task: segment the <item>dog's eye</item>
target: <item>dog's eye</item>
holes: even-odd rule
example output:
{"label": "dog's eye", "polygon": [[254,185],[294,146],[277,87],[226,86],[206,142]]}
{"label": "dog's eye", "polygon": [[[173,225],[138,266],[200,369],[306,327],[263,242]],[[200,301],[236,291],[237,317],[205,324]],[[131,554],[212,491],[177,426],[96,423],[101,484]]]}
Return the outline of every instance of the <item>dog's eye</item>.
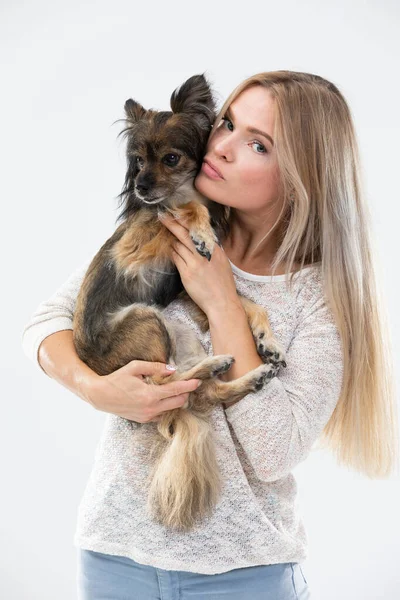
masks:
{"label": "dog's eye", "polygon": [[136,157],[136,162],[137,166],[142,167],[143,167],[144,163],[144,160],[139,156]]}
{"label": "dog's eye", "polygon": [[169,153],[164,156],[163,161],[166,165],[170,166],[174,166],[177,165],[181,157],[175,154]]}

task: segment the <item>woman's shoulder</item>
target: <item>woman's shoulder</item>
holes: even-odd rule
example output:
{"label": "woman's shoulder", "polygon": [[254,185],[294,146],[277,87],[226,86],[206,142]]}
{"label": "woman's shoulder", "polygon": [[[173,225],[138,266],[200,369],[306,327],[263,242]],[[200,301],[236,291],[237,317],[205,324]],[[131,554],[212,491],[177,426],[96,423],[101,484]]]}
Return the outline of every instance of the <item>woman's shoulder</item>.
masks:
{"label": "woman's shoulder", "polygon": [[311,265],[299,272],[297,283],[296,295],[298,304],[306,306],[313,305],[316,301],[324,299],[325,293],[322,269],[321,263],[316,263]]}

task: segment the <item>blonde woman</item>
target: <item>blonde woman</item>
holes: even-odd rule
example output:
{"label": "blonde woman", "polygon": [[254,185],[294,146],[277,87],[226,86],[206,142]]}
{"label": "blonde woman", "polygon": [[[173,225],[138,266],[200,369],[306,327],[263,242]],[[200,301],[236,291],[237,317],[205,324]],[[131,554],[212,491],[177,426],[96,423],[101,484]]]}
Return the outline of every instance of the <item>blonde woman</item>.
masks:
{"label": "blonde woman", "polygon": [[146,515],[144,487],[147,471],[140,445],[135,444],[135,432],[122,417],[141,423],[157,420],[163,411],[183,405],[197,380],[153,386],[145,385],[140,376],[165,369],[166,365],[135,361],[107,376],[98,376],[79,359],[73,347],[71,327],[77,293],[89,262],[81,267],[48,301],[41,304],[26,327],[23,341],[26,353],[42,370],[98,409],[109,413],[96,453],[95,463],[81,502],[74,542],[79,550],[79,595],[80,599],[121,598],[196,600],[206,596],[226,600],[306,600],[311,594],[300,563],[307,558],[307,537],[296,503],[296,483],[291,470],[308,456],[316,440],[333,451],[339,462],[371,478],[387,478],[397,466],[397,415],[387,326],[376,283],[366,207],[360,181],[356,138],[349,109],[337,86],[316,75],[286,71],[260,73],[243,81],[226,100],[212,129],[204,161],[195,181],[196,189],[213,200],[229,207],[229,232],[208,263],[196,251],[184,223],[165,218],[164,223],[176,237],[174,260],[188,294],[209,317],[210,331],[201,333],[179,299],[165,308],[165,315],[194,329],[208,354],[234,354],[235,364],[222,378],[232,380],[262,364],[237,291],[267,308],[273,332],[285,348],[287,365],[267,386],[237,402],[215,407],[212,416],[218,461],[224,486],[214,514],[187,534],[168,532]]}

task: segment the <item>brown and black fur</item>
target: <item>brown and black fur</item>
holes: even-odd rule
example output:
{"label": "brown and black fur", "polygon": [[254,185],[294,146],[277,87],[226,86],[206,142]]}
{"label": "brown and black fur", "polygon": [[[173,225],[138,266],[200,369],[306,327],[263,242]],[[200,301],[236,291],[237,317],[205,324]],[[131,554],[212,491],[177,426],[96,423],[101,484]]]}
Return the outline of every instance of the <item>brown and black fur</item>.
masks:
{"label": "brown and black fur", "polygon": [[247,394],[260,388],[274,376],[281,365],[285,366],[283,350],[273,337],[266,312],[248,299],[241,297],[258,350],[266,363],[234,381],[224,382],[217,378],[231,367],[235,357],[230,355],[208,356],[191,330],[164,318],[161,310],[179,295],[203,331],[208,328],[207,317],[191,300],[184,290],[179,274],[171,258],[171,247],[175,237],[158,219],[158,212],[168,211],[178,218],[184,216],[189,226],[189,232],[197,250],[206,260],[210,260],[215,246],[228,232],[229,209],[205,198],[194,187],[193,182],[201,166],[209,134],[215,118],[215,105],[205,75],[195,75],[188,80],[171,95],[171,111],[146,110],[133,99],[125,102],[128,169],[122,194],[121,223],[95,256],[87,271],[78,296],[74,320],[74,341],[79,356],[97,373],[105,375],[136,359],[176,364],[176,372],[166,377],[147,377],[146,382],[152,384],[195,378],[203,380],[202,386],[190,394],[187,405],[164,413],[159,423],[132,424],[149,449],[152,468],[149,478],[148,507],[152,516],[165,526],[186,531],[213,509],[220,493],[220,483],[213,442],[213,432],[208,418],[216,403],[241,399]]}

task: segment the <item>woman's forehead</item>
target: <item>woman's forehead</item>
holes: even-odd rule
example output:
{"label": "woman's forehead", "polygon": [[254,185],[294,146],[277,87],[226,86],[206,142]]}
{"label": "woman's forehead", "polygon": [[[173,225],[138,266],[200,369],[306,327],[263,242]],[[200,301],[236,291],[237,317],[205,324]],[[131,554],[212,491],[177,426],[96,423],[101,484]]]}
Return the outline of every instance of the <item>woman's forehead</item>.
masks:
{"label": "woman's forehead", "polygon": [[233,100],[228,109],[228,111],[236,123],[245,128],[262,130],[272,136],[274,131],[275,117],[275,102],[269,90],[260,85],[256,85],[244,90]]}

